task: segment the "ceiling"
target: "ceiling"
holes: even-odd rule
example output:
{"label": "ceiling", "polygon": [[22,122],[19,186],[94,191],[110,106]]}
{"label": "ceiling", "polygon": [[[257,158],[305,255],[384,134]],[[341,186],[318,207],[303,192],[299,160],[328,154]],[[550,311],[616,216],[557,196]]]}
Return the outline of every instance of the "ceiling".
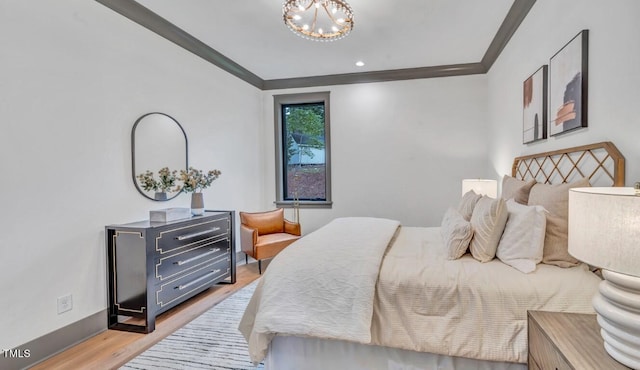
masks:
{"label": "ceiling", "polygon": [[[310,86],[482,73],[486,72],[536,0],[400,0],[394,1],[348,0],[355,13],[354,30],[345,38],[330,42],[318,42],[299,37],[287,28],[282,19],[282,0],[100,0],[96,0],[252,84],[262,89]],[[362,61],[366,64],[360,68],[355,65],[356,61]]]}

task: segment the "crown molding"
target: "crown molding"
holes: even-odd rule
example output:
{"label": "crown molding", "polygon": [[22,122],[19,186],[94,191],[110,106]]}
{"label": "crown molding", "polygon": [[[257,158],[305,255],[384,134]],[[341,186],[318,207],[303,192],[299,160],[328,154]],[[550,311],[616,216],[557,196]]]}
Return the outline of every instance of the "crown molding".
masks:
{"label": "crown molding", "polygon": [[258,76],[157,14],[133,0],[95,0],[114,11],[178,45],[246,82],[262,90],[272,90],[294,88],[393,81],[481,74],[487,73],[537,0],[515,0],[480,62],[448,65],[376,71],[280,79],[264,80]]}
{"label": "crown molding", "polygon": [[256,87],[261,89],[264,82],[261,78],[193,36],[157,14],[133,0],[94,0],[98,2],[155,33],[178,45],[235,76]]}
{"label": "crown molding", "polygon": [[535,3],[536,0],[515,0],[498,30],[487,50],[480,63],[485,67],[485,73],[489,71],[493,64],[497,59],[502,51],[525,18],[528,13]]}
{"label": "crown molding", "polygon": [[469,63],[467,64],[445,65],[439,66],[412,68],[364,72],[356,73],[340,74],[293,78],[266,80],[264,81],[263,90],[271,90],[293,88],[350,84],[380,82],[454,76],[478,74],[482,74],[487,73],[481,63]]}

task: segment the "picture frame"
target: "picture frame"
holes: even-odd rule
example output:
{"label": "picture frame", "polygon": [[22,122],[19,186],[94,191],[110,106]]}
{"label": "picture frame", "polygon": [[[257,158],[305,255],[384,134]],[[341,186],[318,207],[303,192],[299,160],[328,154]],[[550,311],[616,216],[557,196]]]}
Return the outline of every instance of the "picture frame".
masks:
{"label": "picture frame", "polygon": [[547,138],[547,123],[548,119],[547,110],[548,70],[548,66],[544,65],[535,72],[523,82],[523,144],[531,143],[537,141],[542,140]]}
{"label": "picture frame", "polygon": [[588,126],[587,114],[588,88],[588,30],[582,30],[550,59],[549,68],[549,135],[552,136]]}

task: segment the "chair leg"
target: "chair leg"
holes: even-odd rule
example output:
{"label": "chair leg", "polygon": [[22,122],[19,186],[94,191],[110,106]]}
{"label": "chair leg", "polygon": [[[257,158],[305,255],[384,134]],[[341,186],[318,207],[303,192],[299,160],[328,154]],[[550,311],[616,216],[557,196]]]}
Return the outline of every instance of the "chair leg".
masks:
{"label": "chair leg", "polygon": [[261,269],[262,271],[261,266],[261,260],[258,260],[259,272],[260,276],[261,274]]}
{"label": "chair leg", "polygon": [[245,265],[249,264],[248,263],[248,254],[245,254]]}

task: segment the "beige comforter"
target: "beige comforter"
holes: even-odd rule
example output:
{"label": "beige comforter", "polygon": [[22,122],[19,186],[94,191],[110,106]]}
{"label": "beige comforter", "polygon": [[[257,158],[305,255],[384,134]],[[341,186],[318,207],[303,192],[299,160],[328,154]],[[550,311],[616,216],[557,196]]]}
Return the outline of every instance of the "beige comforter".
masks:
{"label": "beige comforter", "polygon": [[277,334],[317,337],[367,343],[371,341],[371,324],[376,283],[383,256],[400,224],[394,220],[365,217],[335,219],[325,226],[291,244],[274,259],[261,279],[238,327],[247,340],[252,361],[259,362],[264,358],[272,337]]}
{"label": "beige comforter", "polygon": [[380,345],[434,353],[488,360],[527,363],[526,310],[563,311],[593,313],[591,301],[600,280],[583,265],[573,268],[561,268],[540,263],[534,273],[524,274],[496,259],[487,263],[480,263],[467,254],[459,260],[447,260],[438,228],[411,228],[403,227],[396,241],[386,255],[380,271],[372,325],[372,343]]}
{"label": "beige comforter", "polygon": [[[447,355],[489,360],[525,363],[527,359],[526,310],[542,310],[593,313],[591,301],[600,280],[583,265],[566,269],[540,264],[534,273],[524,274],[497,260],[482,264],[468,255],[456,261],[447,260],[438,228],[422,228],[402,227],[383,259],[377,284],[371,324],[371,344]],[[247,311],[259,312],[264,287],[259,287]],[[272,327],[271,331],[282,334],[301,335]],[[320,298],[330,302],[334,297],[328,296]],[[332,312],[329,316],[341,315],[341,312]],[[304,293],[315,296],[315,290]],[[342,283],[339,279],[333,283],[338,285]],[[255,361],[261,356],[254,356]]]}

